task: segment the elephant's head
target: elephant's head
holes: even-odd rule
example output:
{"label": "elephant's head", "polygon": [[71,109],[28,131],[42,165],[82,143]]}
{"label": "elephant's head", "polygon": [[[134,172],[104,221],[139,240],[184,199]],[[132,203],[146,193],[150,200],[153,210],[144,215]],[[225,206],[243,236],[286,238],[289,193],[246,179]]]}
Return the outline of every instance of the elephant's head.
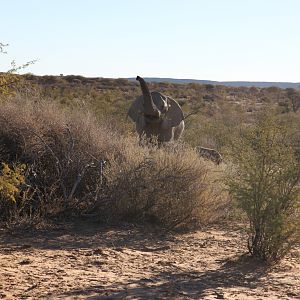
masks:
{"label": "elephant's head", "polygon": [[184,119],[184,116],[180,106],[175,100],[156,91],[150,92],[148,87],[144,79],[137,75],[136,79],[140,84],[143,96],[138,98],[134,101],[129,109],[128,114],[134,122],[139,122],[141,115],[148,125],[152,123],[156,126],[159,122],[164,129],[178,126]]}

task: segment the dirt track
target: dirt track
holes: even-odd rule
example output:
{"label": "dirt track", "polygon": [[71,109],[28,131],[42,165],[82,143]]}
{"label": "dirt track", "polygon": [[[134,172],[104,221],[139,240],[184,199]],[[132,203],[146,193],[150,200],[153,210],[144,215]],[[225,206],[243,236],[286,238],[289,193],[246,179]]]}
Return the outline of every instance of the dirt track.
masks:
{"label": "dirt track", "polygon": [[270,270],[241,255],[246,251],[243,235],[239,230],[212,228],[193,233],[172,235],[158,230],[149,230],[128,226],[121,228],[102,228],[95,225],[88,224],[66,229],[20,234],[0,233],[0,298],[7,299],[172,299],[300,299],[300,267],[299,248],[295,251],[277,267]]}

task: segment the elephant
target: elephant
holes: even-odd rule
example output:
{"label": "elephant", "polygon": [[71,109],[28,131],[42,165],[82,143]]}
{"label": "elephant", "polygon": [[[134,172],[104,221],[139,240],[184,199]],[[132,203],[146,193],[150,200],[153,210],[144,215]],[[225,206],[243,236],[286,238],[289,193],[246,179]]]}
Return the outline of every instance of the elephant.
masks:
{"label": "elephant", "polygon": [[156,139],[159,144],[176,140],[178,140],[184,131],[184,115],[179,104],[175,100],[168,96],[166,96],[159,92],[155,91],[150,92],[145,80],[141,77],[137,75],[136,80],[139,81],[142,92],[142,96],[139,97],[133,102],[128,111],[129,116],[136,124],[136,129],[140,139],[144,136],[150,140]]}
{"label": "elephant", "polygon": [[223,161],[222,158],[221,154],[216,150],[199,146],[198,145],[195,149],[198,154],[202,157],[208,159],[212,161],[216,164],[218,165]]}

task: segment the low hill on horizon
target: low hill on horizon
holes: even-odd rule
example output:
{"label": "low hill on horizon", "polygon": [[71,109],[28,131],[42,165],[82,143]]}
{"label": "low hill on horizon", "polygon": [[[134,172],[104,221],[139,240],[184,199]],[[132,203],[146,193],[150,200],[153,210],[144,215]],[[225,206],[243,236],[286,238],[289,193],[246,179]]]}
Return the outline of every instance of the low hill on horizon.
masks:
{"label": "low hill on horizon", "polygon": [[[274,87],[278,87],[283,89],[288,88],[300,89],[300,82],[275,82],[245,81],[218,81],[206,80],[188,79],[166,78],[149,77],[145,77],[144,79],[149,82],[165,82],[179,84],[185,84],[194,83],[203,84],[222,85],[236,87],[257,87],[261,88]],[[126,78],[131,81],[136,79],[134,78]]]}

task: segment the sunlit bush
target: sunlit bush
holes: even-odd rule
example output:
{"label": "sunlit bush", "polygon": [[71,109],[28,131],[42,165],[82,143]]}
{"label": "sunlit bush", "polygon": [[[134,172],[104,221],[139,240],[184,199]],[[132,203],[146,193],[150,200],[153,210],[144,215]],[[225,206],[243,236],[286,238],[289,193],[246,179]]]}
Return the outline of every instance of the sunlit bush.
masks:
{"label": "sunlit bush", "polygon": [[242,130],[240,136],[236,139],[234,139],[230,153],[230,157],[233,162],[231,173],[228,179],[229,190],[232,195],[237,201],[241,209],[245,211],[248,217],[250,226],[249,233],[248,247],[250,252],[253,256],[258,257],[271,263],[279,260],[287,254],[291,248],[300,238],[300,167],[295,155],[295,150],[287,127],[279,124],[279,120],[271,116],[265,115],[260,118],[255,126]]}
{"label": "sunlit bush", "polygon": [[0,177],[0,196],[2,201],[5,201],[16,202],[16,196],[20,191],[20,186],[25,183],[25,179],[24,172],[26,167],[24,164],[18,165],[11,167],[10,168],[8,164],[2,162],[2,169]]}

